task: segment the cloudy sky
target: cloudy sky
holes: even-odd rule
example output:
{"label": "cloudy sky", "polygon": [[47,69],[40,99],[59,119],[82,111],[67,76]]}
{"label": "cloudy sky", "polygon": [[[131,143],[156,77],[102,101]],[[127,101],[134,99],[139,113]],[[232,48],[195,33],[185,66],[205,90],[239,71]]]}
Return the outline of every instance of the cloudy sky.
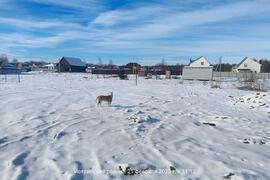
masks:
{"label": "cloudy sky", "polygon": [[216,63],[221,55],[224,61],[237,63],[246,56],[257,58],[270,58],[270,5],[269,0],[145,0],[38,0],[0,0],[0,54],[6,54],[10,57],[15,57],[21,60],[44,60],[52,62],[63,56],[79,57],[86,61],[96,63],[100,57],[104,64],[110,60],[117,64],[121,64],[133,60],[143,64],[154,64],[160,62],[163,57],[168,64],[182,63],[202,55],[208,57],[212,63]]}

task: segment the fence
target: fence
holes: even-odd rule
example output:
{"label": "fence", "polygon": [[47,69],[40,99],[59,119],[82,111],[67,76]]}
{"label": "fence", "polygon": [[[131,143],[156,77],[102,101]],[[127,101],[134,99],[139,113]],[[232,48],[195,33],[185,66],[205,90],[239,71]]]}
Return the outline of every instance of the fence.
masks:
{"label": "fence", "polygon": [[[21,80],[20,73],[21,75],[21,70],[15,69],[0,69],[0,76],[2,75],[4,76],[4,80],[6,83],[11,76],[14,77],[14,75],[16,75],[19,83]],[[3,78],[0,78],[0,82],[2,79]],[[11,79],[13,79],[12,77]]]}
{"label": "fence", "polygon": [[133,74],[132,71],[133,70],[129,70],[113,69],[92,69],[92,74]]}
{"label": "fence", "polygon": [[239,79],[244,78],[249,78],[256,77],[258,79],[270,79],[270,73],[259,73],[243,72],[237,72],[239,73],[235,72],[213,72],[213,78],[220,78],[218,77],[225,78],[241,78]]}

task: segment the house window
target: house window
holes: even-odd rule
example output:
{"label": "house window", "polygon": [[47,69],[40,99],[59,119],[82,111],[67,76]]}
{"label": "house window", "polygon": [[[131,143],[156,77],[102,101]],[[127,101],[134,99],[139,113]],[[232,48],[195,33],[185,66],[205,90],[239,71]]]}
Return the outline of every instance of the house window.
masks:
{"label": "house window", "polygon": [[204,65],[204,62],[201,62],[201,65]]}
{"label": "house window", "polygon": [[248,66],[245,62],[244,67],[248,67]]}

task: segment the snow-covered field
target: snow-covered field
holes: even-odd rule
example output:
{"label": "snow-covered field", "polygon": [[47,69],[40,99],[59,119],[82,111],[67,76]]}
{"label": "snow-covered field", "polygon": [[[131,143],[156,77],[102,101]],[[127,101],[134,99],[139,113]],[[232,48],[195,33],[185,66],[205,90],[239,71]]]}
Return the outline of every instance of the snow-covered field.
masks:
{"label": "snow-covered field", "polygon": [[[0,180],[17,179],[21,180],[28,179],[70,179],[74,180],[89,179],[209,179],[215,180],[227,178],[236,179],[270,179],[270,94],[239,90],[229,84],[223,85],[222,89],[211,89],[209,84],[205,84],[201,82],[186,82],[180,85],[179,80],[146,80],[139,77],[139,83],[136,87],[134,80],[119,80],[115,78],[100,78],[86,74],[42,74],[23,75],[21,83],[16,82],[16,76],[9,77],[6,83],[1,75],[0,80]],[[95,100],[97,95],[107,94],[112,91],[114,92],[113,104],[109,107],[105,103],[100,107],[96,107]]]}

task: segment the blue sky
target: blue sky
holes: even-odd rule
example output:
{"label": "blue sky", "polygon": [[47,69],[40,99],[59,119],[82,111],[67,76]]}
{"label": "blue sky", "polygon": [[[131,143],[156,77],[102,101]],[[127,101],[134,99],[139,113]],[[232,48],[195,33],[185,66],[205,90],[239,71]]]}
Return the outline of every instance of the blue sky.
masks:
{"label": "blue sky", "polygon": [[110,59],[116,64],[122,64],[133,60],[143,64],[155,64],[160,62],[163,57],[168,64],[184,63],[199,56],[205,56],[213,63],[218,62],[218,58],[222,55],[223,61],[237,63],[246,56],[259,59],[270,57],[270,5],[269,0],[147,0],[72,0],[0,0],[0,54],[6,54],[11,58],[15,57],[22,61],[31,60],[43,60],[53,62],[64,56],[79,57],[86,61],[96,63],[100,57],[103,63],[108,63]]}

